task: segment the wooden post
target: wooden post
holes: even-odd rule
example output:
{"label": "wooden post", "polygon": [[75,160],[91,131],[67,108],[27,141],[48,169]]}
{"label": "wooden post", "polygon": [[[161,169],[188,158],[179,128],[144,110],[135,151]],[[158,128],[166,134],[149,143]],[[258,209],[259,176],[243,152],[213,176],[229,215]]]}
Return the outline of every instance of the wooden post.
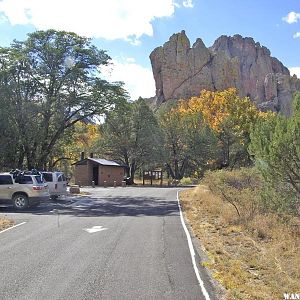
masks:
{"label": "wooden post", "polygon": [[152,174],[153,174],[151,169],[150,174],[151,185],[152,187]]}
{"label": "wooden post", "polygon": [[143,169],[143,187],[145,185],[145,181],[144,177],[145,175],[145,171]]}
{"label": "wooden post", "polygon": [[161,179],[160,184],[161,188],[163,184],[163,173],[164,172],[160,171]]}

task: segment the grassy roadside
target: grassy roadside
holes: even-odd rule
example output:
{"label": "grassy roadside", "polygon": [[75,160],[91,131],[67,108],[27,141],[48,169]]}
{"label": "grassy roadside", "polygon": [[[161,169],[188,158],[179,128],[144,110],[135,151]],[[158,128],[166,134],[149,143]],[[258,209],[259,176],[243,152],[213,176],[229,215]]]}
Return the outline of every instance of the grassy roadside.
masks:
{"label": "grassy roadside", "polygon": [[1,231],[10,227],[14,225],[14,222],[11,220],[6,218],[0,217],[0,231]]}
{"label": "grassy roadside", "polygon": [[[273,213],[263,213],[253,208],[257,191],[247,187],[238,191],[239,202],[236,208],[222,197],[211,191],[210,187],[215,175],[211,173],[210,178],[204,180],[203,184],[194,189],[181,192],[180,197],[184,211],[194,233],[199,239],[204,247],[209,258],[204,264],[207,268],[211,269],[214,278],[222,284],[226,289],[225,299],[231,300],[240,299],[283,299],[283,293],[300,293],[300,233],[299,219],[291,218],[284,222],[282,216]],[[224,191],[229,195],[234,191]],[[242,201],[248,199],[252,196],[251,201]]]}

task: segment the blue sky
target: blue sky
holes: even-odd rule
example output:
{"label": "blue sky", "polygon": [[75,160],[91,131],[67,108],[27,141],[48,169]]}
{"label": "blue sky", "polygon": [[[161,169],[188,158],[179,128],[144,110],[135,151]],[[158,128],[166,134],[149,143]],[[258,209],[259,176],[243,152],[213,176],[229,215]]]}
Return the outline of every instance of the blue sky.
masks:
{"label": "blue sky", "polygon": [[113,66],[108,70],[104,70],[105,75],[109,80],[123,80],[133,99],[139,96],[146,97],[154,96],[155,90],[149,56],[152,50],[167,41],[172,34],[185,30],[192,44],[200,37],[208,47],[221,35],[230,35],[239,34],[252,37],[258,42],[270,49],[272,56],[276,57],[294,73],[300,78],[300,0],[148,0],[87,0],[83,1],[57,0],[0,0],[0,46],[8,46],[14,39],[24,40],[27,34],[36,30],[43,30],[51,28],[70,31],[93,38],[93,43],[100,48],[105,49],[112,58]]}

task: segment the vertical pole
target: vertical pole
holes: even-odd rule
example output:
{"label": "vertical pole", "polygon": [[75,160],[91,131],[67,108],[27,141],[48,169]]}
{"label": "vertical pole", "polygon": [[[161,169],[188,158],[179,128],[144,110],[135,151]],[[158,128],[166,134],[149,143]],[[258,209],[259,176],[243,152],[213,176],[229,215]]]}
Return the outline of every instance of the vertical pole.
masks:
{"label": "vertical pole", "polygon": [[161,179],[160,184],[161,188],[163,184],[163,173],[164,172],[160,171]]}
{"label": "vertical pole", "polygon": [[145,185],[145,181],[144,177],[145,175],[145,171],[143,169],[143,187]]}
{"label": "vertical pole", "polygon": [[152,187],[152,174],[153,174],[151,169],[150,174],[151,185]]}

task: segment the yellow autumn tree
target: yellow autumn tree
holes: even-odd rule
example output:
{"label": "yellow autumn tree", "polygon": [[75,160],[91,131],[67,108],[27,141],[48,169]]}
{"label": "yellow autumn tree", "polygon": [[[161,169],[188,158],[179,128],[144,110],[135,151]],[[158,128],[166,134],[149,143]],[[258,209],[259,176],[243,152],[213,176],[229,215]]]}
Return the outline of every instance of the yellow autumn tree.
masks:
{"label": "yellow autumn tree", "polygon": [[[76,124],[75,134],[74,139],[74,147],[76,144],[76,148],[75,151],[77,151],[77,149],[81,149],[81,151],[88,153],[93,151],[94,146],[96,142],[100,137],[99,125],[95,124],[86,124],[82,122]],[[77,155],[78,157],[78,153],[74,153],[75,156]],[[72,153],[72,149],[70,149],[71,151]],[[73,151],[74,152],[74,148]]]}
{"label": "yellow autumn tree", "polygon": [[181,179],[185,176],[201,177],[208,166],[208,162],[215,160],[218,156],[218,149],[216,136],[206,123],[204,121],[201,113],[189,110],[184,106],[187,102],[183,101],[178,103],[166,104],[165,108],[160,107],[159,115],[160,125],[164,133],[165,164],[166,170],[173,179]]}
{"label": "yellow autumn tree", "polygon": [[246,164],[250,163],[250,158],[248,154],[247,147],[250,141],[249,136],[251,128],[259,118],[267,118],[271,113],[265,113],[258,110],[248,97],[239,97],[237,90],[233,88],[226,89],[228,90],[214,92],[205,90],[201,92],[200,96],[194,97],[187,101],[180,101],[177,109],[182,115],[186,114],[201,113],[206,123],[217,133],[222,151],[222,156],[220,160],[220,166],[233,166],[238,163],[242,164]]}
{"label": "yellow autumn tree", "polygon": [[94,151],[96,141],[100,138],[100,134],[99,125],[97,124],[82,122],[82,121],[75,124],[73,128],[66,132],[63,138],[59,142],[52,155],[50,159],[49,169],[60,169],[68,173],[70,172],[71,168],[70,169],[71,164],[79,160],[81,152],[88,154]]}

